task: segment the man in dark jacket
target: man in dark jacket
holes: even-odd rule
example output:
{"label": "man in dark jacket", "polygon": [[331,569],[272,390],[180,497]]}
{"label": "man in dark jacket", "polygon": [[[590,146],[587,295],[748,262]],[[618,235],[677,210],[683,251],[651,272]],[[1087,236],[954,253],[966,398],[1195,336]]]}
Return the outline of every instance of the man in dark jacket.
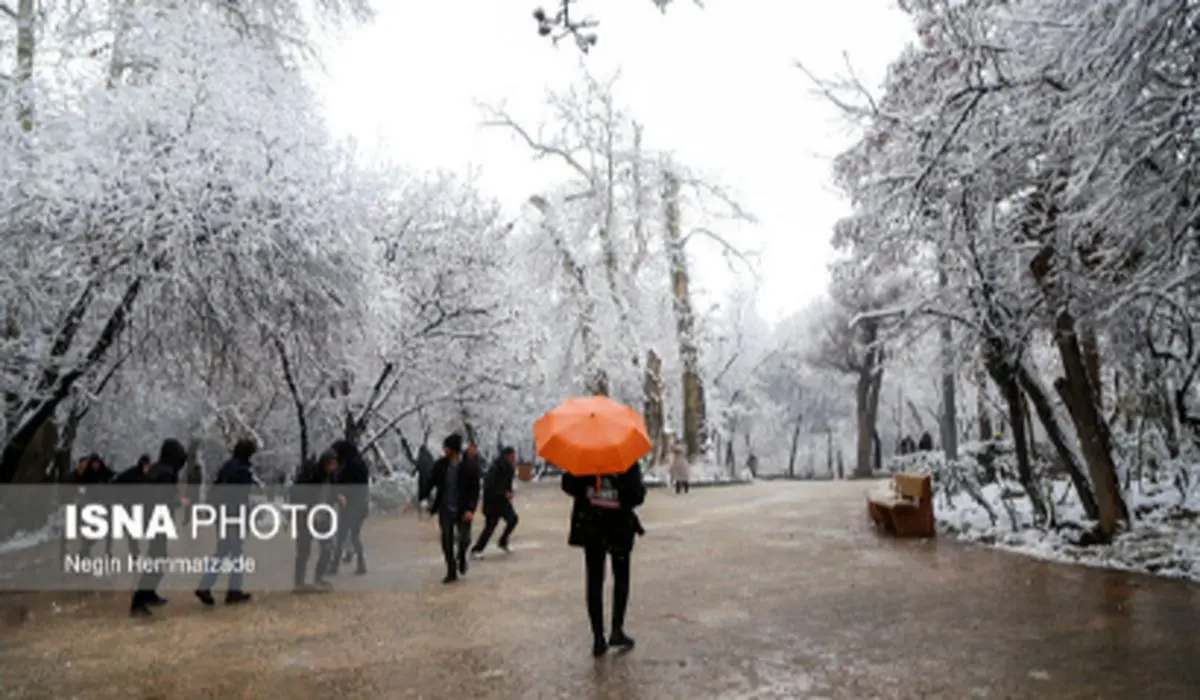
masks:
{"label": "man in dark jacket", "polygon": [[[173,510],[180,502],[178,496],[178,477],[187,460],[186,450],[181,442],[175,439],[168,439],[163,442],[157,462],[146,470],[144,500],[148,506],[167,505]],[[164,575],[162,571],[149,570],[142,573],[131,601],[131,615],[136,616],[147,616],[151,615],[150,606],[166,604],[167,600],[157,594],[157,588]],[[167,535],[159,534],[150,541],[147,553],[148,558],[160,561],[167,556]],[[187,506],[187,502],[183,500],[182,505]]]}
{"label": "man in dark jacket", "polygon": [[485,525],[471,553],[481,555],[488,543],[499,521],[503,519],[506,525],[498,541],[499,548],[505,552],[509,552],[509,539],[519,520],[512,502],[516,454],[512,447],[505,447],[485,475],[483,485],[483,511],[485,518]]}
{"label": "man in dark jacket", "polygon": [[[210,590],[219,576],[221,564],[235,562],[244,552],[244,533],[236,523],[245,521],[248,516],[251,491],[257,482],[251,461],[258,448],[253,440],[244,439],[238,441],[234,448],[232,458],[220,468],[214,481],[214,491],[209,500],[212,505],[222,511],[218,519],[218,541],[213,555],[195,593],[196,597],[207,607],[215,603]],[[225,600],[226,604],[237,604],[247,602],[251,599],[251,595],[243,591],[243,574],[241,566],[232,566],[229,575],[229,584]],[[233,520],[228,527],[221,529],[220,525]]]}
{"label": "man in dark jacket", "polygon": [[[334,494],[330,494],[330,486],[338,466],[337,455],[331,451],[326,451],[317,460],[307,462],[297,474],[290,497],[291,503],[311,508],[336,501]],[[323,576],[330,567],[334,544],[333,539],[320,540],[313,585],[306,584],[308,562],[311,552],[313,533],[307,526],[298,528],[297,533],[294,578],[295,592],[302,592],[330,588]],[[316,531],[327,532],[330,522],[322,517],[313,523]]]}
{"label": "man in dark jacket", "polygon": [[[72,481],[78,486],[77,503],[81,505],[92,503],[107,503],[110,490],[104,487],[115,477],[113,471],[106,466],[98,454],[93,453],[80,460],[73,475]],[[80,555],[86,557],[90,555],[94,540],[84,539],[80,546]],[[112,538],[110,533],[105,540],[105,555],[112,555]]]}
{"label": "man in dark jacket", "polygon": [[[114,502],[118,502],[124,505],[132,505],[136,500],[136,493],[141,485],[146,483],[147,473],[152,463],[149,454],[142,454],[135,465],[122,471],[115,476],[110,483],[114,491]],[[130,537],[128,546],[131,555],[135,557],[140,556],[140,542],[136,539]]]}
{"label": "man in dark jacket", "polygon": [[337,457],[339,468],[336,478],[335,494],[340,508],[338,527],[332,560],[328,574],[337,575],[345,545],[348,539],[358,560],[355,575],[364,575],[367,571],[360,531],[369,512],[369,469],[357,447],[349,440],[339,440],[332,445],[331,450]]}
{"label": "man in dark jacket", "polygon": [[422,444],[418,450],[416,457],[414,468],[414,472],[418,478],[418,494],[426,493],[428,490],[428,486],[433,467],[436,461],[432,453],[426,445]]}
{"label": "man in dark jacket", "polygon": [[[451,583],[467,572],[467,554],[471,539],[470,527],[474,512],[477,508],[480,492],[480,477],[477,466],[463,459],[462,450],[462,436],[453,433],[443,441],[444,456],[435,463],[431,473],[426,492],[421,494],[422,499],[429,498],[431,492],[436,492],[431,502],[430,512],[438,515],[441,532],[441,543],[447,570],[443,583]],[[457,557],[455,549],[457,542]]]}

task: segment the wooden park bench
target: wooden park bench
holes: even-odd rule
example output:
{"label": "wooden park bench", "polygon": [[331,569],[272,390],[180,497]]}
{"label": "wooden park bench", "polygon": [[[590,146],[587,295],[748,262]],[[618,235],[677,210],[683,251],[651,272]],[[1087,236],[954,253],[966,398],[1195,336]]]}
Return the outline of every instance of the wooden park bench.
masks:
{"label": "wooden park bench", "polygon": [[932,537],[935,533],[932,486],[931,476],[925,475],[901,473],[894,475],[888,493],[868,495],[868,513],[873,522],[884,531],[897,537]]}

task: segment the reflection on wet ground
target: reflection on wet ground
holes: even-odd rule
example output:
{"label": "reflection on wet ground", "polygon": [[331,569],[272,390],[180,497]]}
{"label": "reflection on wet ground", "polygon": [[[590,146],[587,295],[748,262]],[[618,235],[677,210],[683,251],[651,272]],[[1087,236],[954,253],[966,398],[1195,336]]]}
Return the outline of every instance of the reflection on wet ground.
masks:
{"label": "reflection on wet ground", "polygon": [[[650,700],[693,698],[947,698],[1197,698],[1200,587],[1124,573],[1060,566],[946,541],[894,541],[877,538],[865,524],[861,483],[773,483],[696,491],[685,497],[654,490],[642,516],[649,532],[637,545],[629,626],[639,648],[593,661],[583,602],[581,556],[564,545],[568,502],[552,487],[525,488],[517,498],[522,517],[513,554],[488,556],[457,586],[441,587],[435,523],[374,518],[366,537],[375,571],[354,586],[371,590],[304,596],[267,594],[244,608],[205,610],[181,591],[148,623],[125,618],[125,599],[108,594],[0,597],[0,696],[20,698],[556,698]],[[420,589],[387,591],[389,547],[411,549],[400,539],[417,536],[422,542]]]}

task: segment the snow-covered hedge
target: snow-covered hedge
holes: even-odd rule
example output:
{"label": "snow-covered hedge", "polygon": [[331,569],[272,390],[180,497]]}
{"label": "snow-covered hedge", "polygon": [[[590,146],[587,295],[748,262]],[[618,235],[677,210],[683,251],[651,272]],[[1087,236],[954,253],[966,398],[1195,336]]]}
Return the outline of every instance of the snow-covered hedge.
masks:
{"label": "snow-covered hedge", "polygon": [[394,473],[393,475],[376,478],[372,483],[370,491],[370,502],[372,512],[392,512],[401,510],[407,505],[415,501],[417,495],[418,483],[415,477],[407,473]]}
{"label": "snow-covered hedge", "polygon": [[931,474],[934,482],[936,517],[940,531],[961,540],[976,542],[1048,560],[1133,571],[1200,581],[1200,465],[1185,463],[1167,464],[1160,472],[1172,476],[1159,480],[1131,481],[1124,495],[1132,517],[1131,528],[1118,534],[1111,544],[1083,546],[1079,544],[1094,525],[1085,515],[1069,480],[1063,476],[1045,476],[1050,470],[1046,461],[1035,461],[1035,471],[1042,475],[1044,498],[1051,510],[1050,524],[1035,524],[1034,510],[1022,486],[1015,481],[1015,462],[1010,443],[988,443],[965,445],[958,460],[949,463],[939,451],[897,457],[889,462],[887,471]]}

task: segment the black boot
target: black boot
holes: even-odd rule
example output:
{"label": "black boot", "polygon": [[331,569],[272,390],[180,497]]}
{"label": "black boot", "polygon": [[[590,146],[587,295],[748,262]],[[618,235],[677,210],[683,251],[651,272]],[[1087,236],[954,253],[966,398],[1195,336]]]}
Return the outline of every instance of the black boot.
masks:
{"label": "black boot", "polygon": [[444,577],[442,581],[443,584],[447,584],[455,582],[458,580],[457,573],[455,572],[451,572]]}
{"label": "black boot", "polygon": [[252,595],[241,591],[228,591],[224,602],[228,605],[237,604],[248,602],[252,599]]}
{"label": "black boot", "polygon": [[635,640],[627,635],[621,630],[615,630],[612,634],[609,641],[609,645],[613,647],[622,649],[627,651],[633,649],[635,645]]}
{"label": "black boot", "polygon": [[134,617],[148,617],[153,614],[146,602],[146,594],[142,591],[135,591],[131,600],[130,614]]}
{"label": "black boot", "polygon": [[466,555],[464,553],[458,557],[458,574],[465,574],[468,569],[468,564]]}
{"label": "black boot", "polygon": [[600,657],[606,654],[609,646],[602,634],[601,635],[594,638],[592,653],[594,657]]}
{"label": "black boot", "polygon": [[198,600],[206,606],[211,606],[215,604],[215,601],[210,591],[202,589],[199,589],[194,592]]}
{"label": "black boot", "polygon": [[146,597],[146,603],[151,606],[161,606],[167,604],[169,600],[159,595],[155,592],[151,592]]}

